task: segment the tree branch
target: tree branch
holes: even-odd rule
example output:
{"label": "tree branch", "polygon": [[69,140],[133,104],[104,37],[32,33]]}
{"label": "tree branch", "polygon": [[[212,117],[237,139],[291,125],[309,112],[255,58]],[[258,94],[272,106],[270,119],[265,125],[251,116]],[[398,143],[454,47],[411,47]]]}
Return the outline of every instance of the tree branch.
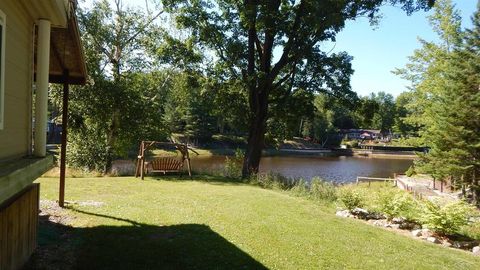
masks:
{"label": "tree branch", "polygon": [[132,41],[140,34],[145,31],[146,28],[155,20],[162,14],[165,12],[162,10],[153,17],[142,26],[138,29],[137,28],[137,32],[132,35],[125,43],[126,44],[130,43]]}
{"label": "tree branch", "polygon": [[271,81],[275,78],[290,60],[290,53],[293,47],[297,41],[298,31],[299,26],[300,28],[301,19],[304,14],[305,8],[305,1],[301,0],[297,10],[292,28],[289,35],[289,38],[285,46],[281,57],[275,65],[270,73]]}

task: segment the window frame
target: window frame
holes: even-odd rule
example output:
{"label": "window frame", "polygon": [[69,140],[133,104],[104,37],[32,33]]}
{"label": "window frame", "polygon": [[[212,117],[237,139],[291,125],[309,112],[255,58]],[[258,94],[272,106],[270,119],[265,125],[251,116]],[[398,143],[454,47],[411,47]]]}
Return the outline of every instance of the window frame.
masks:
{"label": "window frame", "polygon": [[5,13],[1,10],[0,11],[0,25],[1,29],[0,34],[0,130],[4,130],[4,123],[5,115],[4,117],[5,107],[5,52],[5,47],[6,41],[5,43],[6,35],[6,17]]}

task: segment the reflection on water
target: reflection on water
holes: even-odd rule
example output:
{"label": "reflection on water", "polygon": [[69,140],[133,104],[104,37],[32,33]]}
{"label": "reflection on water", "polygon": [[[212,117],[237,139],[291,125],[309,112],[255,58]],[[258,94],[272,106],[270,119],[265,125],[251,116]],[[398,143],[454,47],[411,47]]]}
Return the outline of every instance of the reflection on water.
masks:
{"label": "reflection on water", "polygon": [[[287,177],[300,178],[308,180],[316,176],[318,176],[326,180],[337,182],[351,182],[355,181],[357,176],[384,177],[393,177],[393,173],[404,173],[412,163],[412,160],[404,159],[385,159],[358,157],[314,157],[310,156],[306,157],[263,157],[261,161],[260,168],[260,172],[272,172],[279,173]],[[225,156],[212,156],[208,157],[192,157],[192,166],[195,171],[200,172],[222,171],[225,161]]]}

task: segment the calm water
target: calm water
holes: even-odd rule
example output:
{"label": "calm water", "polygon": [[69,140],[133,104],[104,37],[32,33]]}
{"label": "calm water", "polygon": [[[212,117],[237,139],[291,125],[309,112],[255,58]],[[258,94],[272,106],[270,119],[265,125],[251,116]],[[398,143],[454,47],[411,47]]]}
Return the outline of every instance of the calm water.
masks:
{"label": "calm water", "polygon": [[[288,177],[301,178],[309,180],[313,177],[318,176],[326,180],[337,182],[351,182],[355,181],[357,176],[384,177],[392,177],[394,173],[404,173],[412,163],[412,160],[404,159],[387,159],[356,157],[285,157],[263,157],[261,161],[260,168],[260,172],[272,172],[279,173]],[[225,161],[225,157],[221,156],[212,156],[210,157],[192,157],[192,169],[198,172],[218,171],[222,171]]]}

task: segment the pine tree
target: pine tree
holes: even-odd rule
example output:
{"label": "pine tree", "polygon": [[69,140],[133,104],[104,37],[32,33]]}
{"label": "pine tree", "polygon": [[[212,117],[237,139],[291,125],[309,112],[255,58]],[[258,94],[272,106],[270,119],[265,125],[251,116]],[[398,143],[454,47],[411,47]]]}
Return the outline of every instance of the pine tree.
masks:
{"label": "pine tree", "polygon": [[411,59],[412,63],[399,73],[413,81],[413,93],[415,100],[411,105],[417,113],[410,117],[410,121],[423,126],[420,132],[421,136],[431,149],[428,153],[420,156],[420,160],[416,162],[417,171],[428,173],[437,179],[444,180],[449,179],[460,185],[468,187],[471,191],[474,202],[478,204],[480,200],[480,191],[478,183],[478,179],[480,172],[480,73],[480,16],[478,10],[473,17],[473,29],[464,32],[460,31],[460,19],[450,0],[437,1],[434,14],[430,18],[435,30],[442,40],[439,44],[424,42],[423,48],[415,53]]}
{"label": "pine tree", "polygon": [[460,160],[459,165],[461,174],[461,180],[470,187],[474,201],[480,206],[480,188],[479,184],[480,170],[480,68],[480,0],[477,5],[477,10],[472,17],[473,28],[465,31],[465,41],[463,45],[455,54],[453,58],[451,72],[448,78],[452,83],[452,105],[455,109],[455,113],[452,117],[456,117],[456,123],[459,127],[458,138],[453,147],[458,154]]}

